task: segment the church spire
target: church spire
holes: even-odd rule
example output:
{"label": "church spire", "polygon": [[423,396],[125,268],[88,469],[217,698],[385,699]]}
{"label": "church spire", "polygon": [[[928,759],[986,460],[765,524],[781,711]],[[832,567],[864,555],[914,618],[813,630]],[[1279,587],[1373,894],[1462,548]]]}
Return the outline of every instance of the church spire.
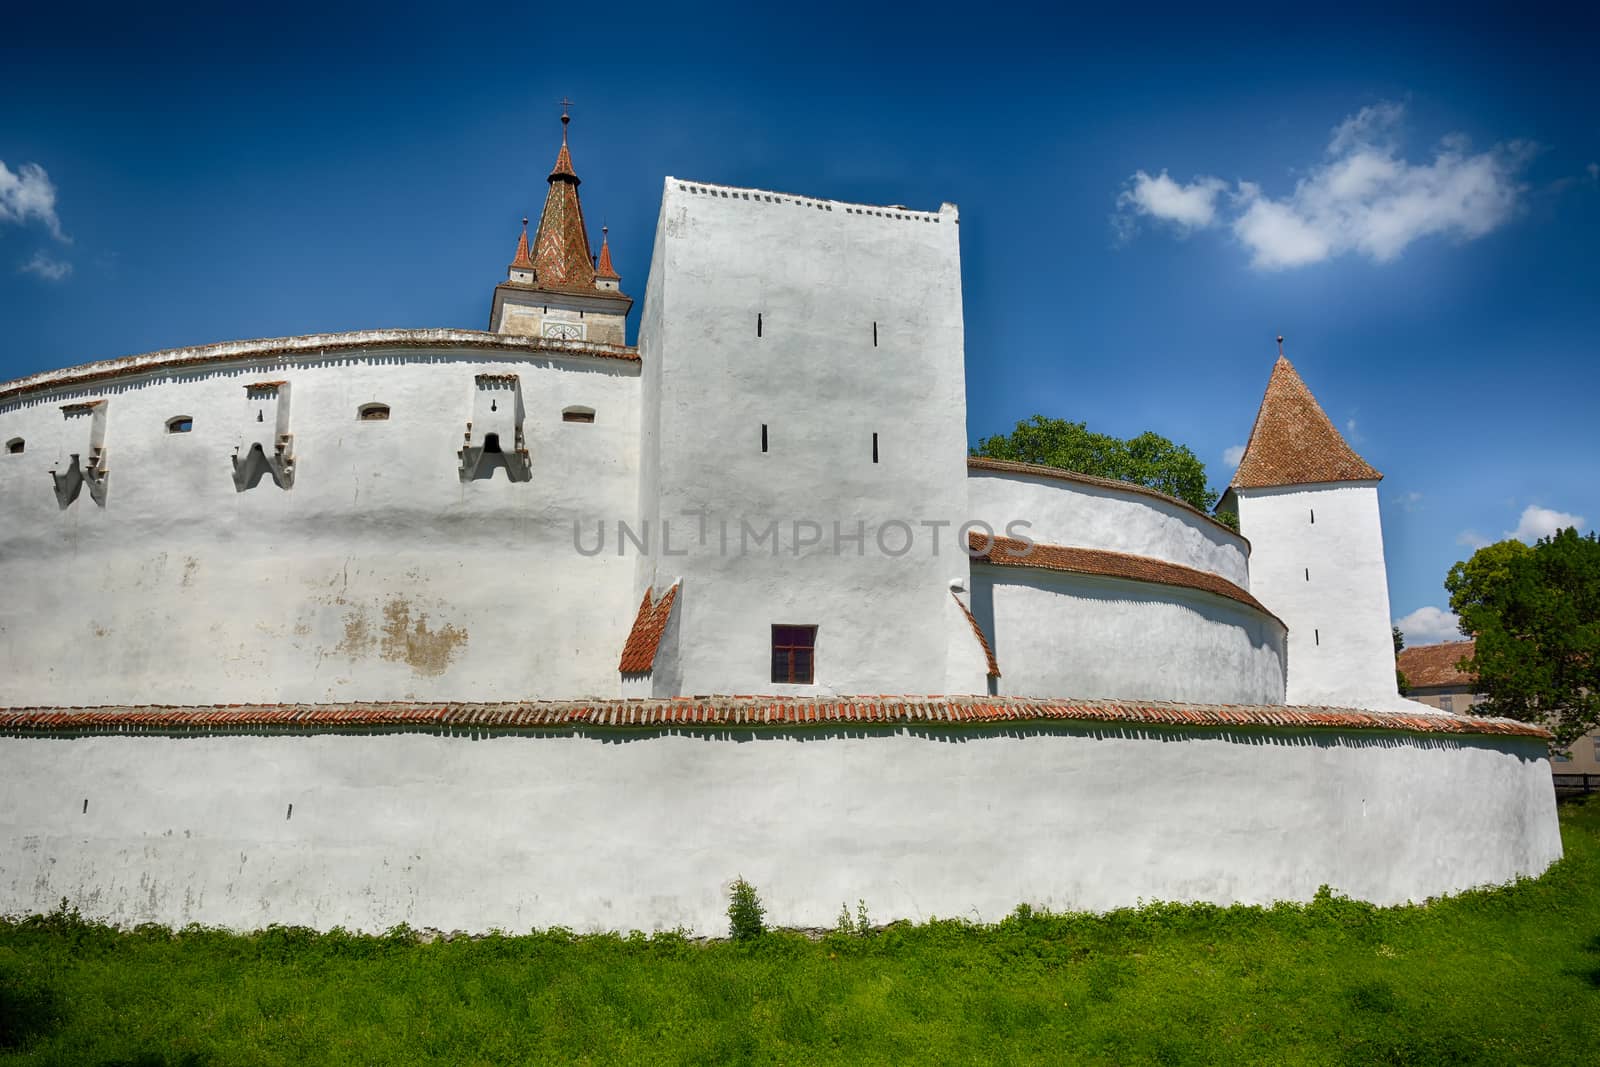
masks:
{"label": "church spire", "polygon": [[532,249],[536,283],[539,287],[570,291],[595,291],[595,263],[591,255],[578,192],[580,182],[573,169],[567,141],[567,128],[571,118],[564,106],[561,118],[563,129],[561,146],[553,169],[548,178],[549,188]]}

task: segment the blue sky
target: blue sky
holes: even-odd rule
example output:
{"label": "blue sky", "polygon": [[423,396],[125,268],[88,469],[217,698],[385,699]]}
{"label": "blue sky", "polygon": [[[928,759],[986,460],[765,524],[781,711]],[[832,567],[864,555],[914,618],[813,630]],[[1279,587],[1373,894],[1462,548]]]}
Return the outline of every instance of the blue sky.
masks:
{"label": "blue sky", "polygon": [[1444,608],[1443,575],[1477,543],[1575,518],[1600,524],[1600,269],[1600,81],[1591,68],[1595,15],[1524,7],[1514,16],[1294,13],[1282,5],[1204,17],[1141,6],[1128,17],[1068,14],[1053,6],[976,12],[973,7],[609,5],[275,8],[251,15],[210,7],[12,12],[0,48],[0,322],[0,378],[137,351],[226,339],[388,326],[484,326],[523,214],[536,214],[559,135],[555,100],[574,98],[572,147],[590,225],[608,223],[625,290],[642,294],[663,174],[931,210],[947,199],[961,206],[971,438],[975,441],[1040,411],[1126,436],[1149,428],[1195,448],[1220,489],[1231,472],[1227,451],[1245,442],[1282,332],[1288,353],[1337,424],[1380,471],[1393,609],[1417,644],[1449,633],[1425,608]]}

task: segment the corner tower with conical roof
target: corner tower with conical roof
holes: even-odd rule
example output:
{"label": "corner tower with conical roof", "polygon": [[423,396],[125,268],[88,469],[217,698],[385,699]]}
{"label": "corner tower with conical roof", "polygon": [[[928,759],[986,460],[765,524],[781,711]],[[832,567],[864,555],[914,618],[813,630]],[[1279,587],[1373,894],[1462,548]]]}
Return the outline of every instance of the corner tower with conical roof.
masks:
{"label": "corner tower with conical roof", "polygon": [[1237,512],[1241,533],[1251,541],[1250,591],[1288,626],[1286,700],[1287,704],[1419,710],[1397,692],[1377,485],[1383,476],[1350,448],[1282,352],[1281,347],[1243,457],[1219,508]]}
{"label": "corner tower with conical roof", "polygon": [[553,168],[547,179],[549,190],[530,246],[526,217],[506,281],[495,288],[489,329],[493,332],[620,345],[625,344],[626,319],[633,300],[620,291],[620,278],[612,266],[608,241],[603,241],[598,263],[591,251],[578,190],[580,180],[574,170],[567,141],[568,113],[562,112],[562,142]]}

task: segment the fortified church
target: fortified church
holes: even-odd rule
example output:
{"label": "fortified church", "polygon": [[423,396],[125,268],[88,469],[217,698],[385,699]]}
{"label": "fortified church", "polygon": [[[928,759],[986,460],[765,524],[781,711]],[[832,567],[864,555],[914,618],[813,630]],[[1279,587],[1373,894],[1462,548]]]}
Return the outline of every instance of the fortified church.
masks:
{"label": "fortified church", "polygon": [[999,917],[1017,904],[1102,909],[1145,899],[1252,901],[1308,898],[1321,885],[1379,903],[1415,899],[1540,872],[1561,854],[1542,729],[1438,711],[1397,695],[1375,470],[1338,433],[1280,347],[1245,455],[1222,501],[1240,529],[1138,485],[967,455],[959,211],[864,205],[666,177],[636,346],[625,343],[630,308],[604,232],[594,253],[564,128],[536,227],[524,226],[484,330],[379,330],[215,344],[85,364],[0,385],[0,913],[47,909],[63,897],[113,922],[461,927],[719,928],[724,885],[740,873],[760,886],[775,922],[826,926],[845,900],[865,899],[882,917]]}

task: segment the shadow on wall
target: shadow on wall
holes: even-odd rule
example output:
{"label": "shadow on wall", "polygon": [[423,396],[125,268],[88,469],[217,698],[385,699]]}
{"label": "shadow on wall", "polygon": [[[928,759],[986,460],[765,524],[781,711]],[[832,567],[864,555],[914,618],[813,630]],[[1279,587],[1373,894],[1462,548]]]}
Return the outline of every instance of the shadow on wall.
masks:
{"label": "shadow on wall", "polygon": [[1383,730],[1361,731],[1121,726],[1090,724],[1040,723],[1034,724],[945,726],[897,724],[850,726],[828,724],[809,727],[721,728],[666,727],[558,727],[517,729],[395,726],[330,730],[324,729],[252,727],[181,730],[168,728],[71,731],[63,728],[47,734],[3,729],[0,737],[63,741],[114,734],[136,744],[140,739],[203,740],[224,736],[363,739],[385,736],[419,734],[483,742],[519,739],[534,741],[576,737],[609,745],[628,745],[679,737],[705,743],[826,742],[847,739],[910,737],[942,744],[982,744],[987,742],[1048,737],[1103,741],[1146,741],[1163,744],[1211,741],[1246,747],[1455,751],[1473,749],[1520,753],[1524,764],[1544,761],[1545,743],[1536,738],[1473,735],[1423,735]]}

